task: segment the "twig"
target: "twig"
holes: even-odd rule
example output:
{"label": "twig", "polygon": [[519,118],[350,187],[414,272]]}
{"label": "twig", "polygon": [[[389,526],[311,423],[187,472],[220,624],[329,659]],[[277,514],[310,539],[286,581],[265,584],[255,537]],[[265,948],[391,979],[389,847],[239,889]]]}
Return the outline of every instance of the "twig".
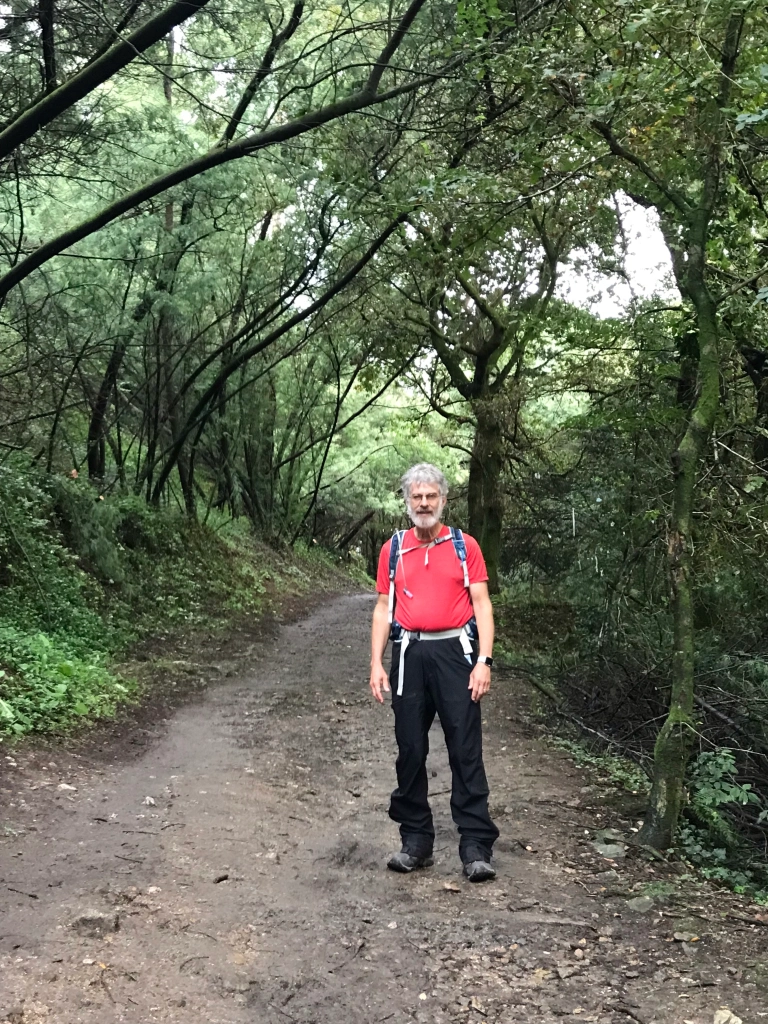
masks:
{"label": "twig", "polygon": [[590,891],[585,883],[578,880],[575,880],[577,884],[583,888],[587,893],[589,897],[595,898],[599,897],[600,893],[594,893]]}
{"label": "twig", "polygon": [[608,1009],[612,1009],[618,1012],[625,1014],[640,1024],[647,1024],[645,1019],[636,1014],[633,1010],[624,1004],[617,1003],[609,1004],[607,1003],[603,1006]]}
{"label": "twig", "polygon": [[113,1005],[117,1003],[116,1002],[107,984],[104,971],[102,971],[100,975],[100,984],[101,984]]}
{"label": "twig", "polygon": [[296,1018],[287,1011],[273,1003],[268,1004],[280,1013],[284,1015],[295,1022]]}
{"label": "twig", "polygon": [[730,912],[726,915],[730,918],[734,919],[753,925],[764,927],[768,927],[768,919],[753,918],[733,912]]}
{"label": "twig", "polygon": [[145,858],[134,858],[123,855],[115,854],[116,859],[121,859],[128,862],[140,864],[145,862]]}
{"label": "twig", "polygon": [[[529,916],[524,920],[517,922],[519,924],[526,924],[546,926],[550,925],[557,926],[570,926],[583,928],[587,928],[597,932],[597,928],[593,923],[581,920],[577,920],[565,918],[545,917],[541,915]],[[511,915],[526,913],[525,911],[510,911]]]}
{"label": "twig", "polygon": [[207,955],[200,955],[196,956],[193,956],[184,961],[179,967],[179,971],[181,972],[185,966],[195,960],[200,959],[207,959],[211,958]]}
{"label": "twig", "polygon": [[186,827],[186,823],[178,822],[169,822],[161,826],[161,830],[163,830],[172,827]]}
{"label": "twig", "polygon": [[330,968],[329,969],[328,973],[333,973],[345,966],[353,961],[365,946],[365,940],[361,939],[358,943],[357,947],[351,957],[340,963],[334,967]]}
{"label": "twig", "polygon": [[5,886],[10,891],[22,895],[35,900],[39,899],[38,895],[17,889],[11,886]]}

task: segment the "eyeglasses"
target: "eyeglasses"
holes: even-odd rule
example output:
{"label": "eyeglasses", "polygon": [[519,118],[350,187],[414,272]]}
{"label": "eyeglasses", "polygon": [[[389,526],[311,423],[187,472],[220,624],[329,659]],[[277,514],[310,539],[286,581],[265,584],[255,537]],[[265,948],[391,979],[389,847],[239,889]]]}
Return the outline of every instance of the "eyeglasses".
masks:
{"label": "eyeglasses", "polygon": [[410,493],[409,500],[412,505],[420,505],[424,503],[431,505],[437,504],[441,499],[441,494],[437,491],[424,492]]}

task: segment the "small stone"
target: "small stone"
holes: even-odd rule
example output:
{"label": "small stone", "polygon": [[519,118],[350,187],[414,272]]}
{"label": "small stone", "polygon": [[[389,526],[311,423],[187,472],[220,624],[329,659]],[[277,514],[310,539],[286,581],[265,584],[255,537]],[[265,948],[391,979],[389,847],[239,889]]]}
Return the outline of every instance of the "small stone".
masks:
{"label": "small stone", "polygon": [[603,857],[610,860],[614,860],[623,859],[626,855],[626,849],[623,845],[597,842],[593,844],[596,851]]}
{"label": "small stone", "polygon": [[631,910],[636,913],[644,914],[650,912],[654,906],[654,900],[650,897],[642,896],[631,899],[627,901],[627,907]]}
{"label": "small stone", "polygon": [[156,802],[154,798],[150,796],[145,796],[143,803],[146,806],[156,806]]}
{"label": "small stone", "polygon": [[732,1013],[729,1009],[723,1007],[716,1011],[714,1017],[713,1024],[743,1024],[742,1019]]}
{"label": "small stone", "polygon": [[620,877],[618,872],[614,869],[610,869],[598,873],[594,876],[596,881],[602,884],[618,881]]}
{"label": "small stone", "polygon": [[389,923],[387,927],[392,930],[397,929],[398,926],[396,921],[393,921]]}
{"label": "small stone", "polygon": [[84,937],[95,938],[101,938],[119,929],[119,915],[113,912],[109,913],[93,910],[88,910],[75,917],[70,925],[73,931]]}
{"label": "small stone", "polygon": [[673,937],[676,942],[686,943],[690,943],[699,941],[699,936],[690,932],[674,932]]}
{"label": "small stone", "polygon": [[571,977],[577,973],[577,967],[573,966],[561,966],[556,968],[556,971],[561,980],[564,980]]}
{"label": "small stone", "polygon": [[57,788],[59,791],[66,792],[76,792],[78,787],[68,784],[64,783],[60,783]]}

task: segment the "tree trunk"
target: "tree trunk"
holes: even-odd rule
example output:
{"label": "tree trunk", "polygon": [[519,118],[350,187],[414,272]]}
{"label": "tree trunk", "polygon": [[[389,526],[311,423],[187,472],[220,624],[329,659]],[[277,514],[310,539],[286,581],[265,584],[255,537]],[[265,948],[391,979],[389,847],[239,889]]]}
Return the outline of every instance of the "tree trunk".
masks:
{"label": "tree trunk", "polygon": [[106,416],[110,400],[117,382],[119,372],[127,347],[127,340],[120,340],[114,347],[93,406],[88,432],[87,462],[90,480],[103,480],[106,471],[105,448],[105,432]]}
{"label": "tree trunk", "polygon": [[504,452],[500,418],[493,399],[485,398],[473,403],[476,425],[470,467],[468,494],[469,533],[479,542],[485,560],[489,578],[489,589],[491,593],[499,593],[499,565],[502,542],[503,504],[501,486]]}
{"label": "tree trunk", "polygon": [[672,845],[680,812],[685,799],[685,774],[693,737],[694,683],[694,626],[691,576],[693,507],[697,471],[715,422],[719,401],[718,330],[716,308],[705,282],[704,273],[707,225],[705,212],[701,210],[692,229],[686,289],[696,309],[699,345],[698,392],[689,414],[684,435],[672,457],[674,488],[672,513],[668,543],[668,559],[673,597],[674,644],[669,714],[656,740],[654,754],[654,778],[645,820],[637,841],[663,850]]}

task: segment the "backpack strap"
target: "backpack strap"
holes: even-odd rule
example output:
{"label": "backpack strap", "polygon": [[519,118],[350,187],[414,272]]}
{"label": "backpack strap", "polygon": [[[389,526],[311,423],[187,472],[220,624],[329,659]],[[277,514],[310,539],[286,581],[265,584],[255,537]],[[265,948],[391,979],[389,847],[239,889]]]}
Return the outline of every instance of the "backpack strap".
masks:
{"label": "backpack strap", "polygon": [[391,625],[394,619],[395,591],[395,579],[398,559],[400,555],[402,544],[406,531],[401,530],[395,532],[391,539],[389,557],[389,589],[388,612],[388,620]]}
{"label": "backpack strap", "polygon": [[449,527],[451,537],[456,555],[460,562],[462,567],[464,579],[464,587],[468,589],[470,585],[467,564],[467,558],[466,543],[462,531],[457,528]]}

